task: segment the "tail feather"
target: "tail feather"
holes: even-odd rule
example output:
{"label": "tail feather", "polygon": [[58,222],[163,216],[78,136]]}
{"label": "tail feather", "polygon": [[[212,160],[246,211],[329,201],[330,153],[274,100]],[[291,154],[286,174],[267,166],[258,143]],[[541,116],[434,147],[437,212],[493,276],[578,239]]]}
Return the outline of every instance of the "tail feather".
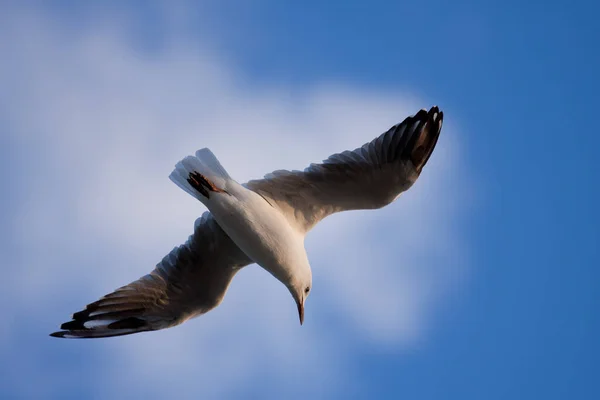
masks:
{"label": "tail feather", "polygon": [[231,178],[225,169],[221,164],[213,153],[207,148],[203,148],[195,152],[196,158],[200,160],[208,169],[214,173],[214,175],[209,174],[207,175],[210,179],[214,179],[218,177],[226,179],[231,179]]}
{"label": "tail feather", "polygon": [[178,186],[192,196],[201,201],[208,198],[207,191],[226,192],[227,183],[231,178],[214,154],[208,148],[204,148],[197,151],[195,156],[188,156],[176,164],[174,171],[170,174],[169,178]]}
{"label": "tail feather", "polygon": [[191,185],[188,180],[192,173],[203,169],[202,166],[196,158],[191,156],[188,156],[177,163],[174,171],[170,174],[169,178],[179,187],[192,196],[201,201],[203,200],[202,194]]}

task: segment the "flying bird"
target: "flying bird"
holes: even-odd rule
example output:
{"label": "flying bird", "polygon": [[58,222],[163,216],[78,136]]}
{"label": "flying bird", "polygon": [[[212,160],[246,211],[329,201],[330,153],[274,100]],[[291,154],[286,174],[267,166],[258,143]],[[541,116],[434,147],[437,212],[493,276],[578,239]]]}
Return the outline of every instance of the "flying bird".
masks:
{"label": "flying bird", "polygon": [[415,183],[432,153],[442,128],[443,113],[435,106],[428,110],[422,109],[368,143],[354,150],[332,155],[320,164],[312,164],[303,171],[278,170],[260,179],[240,184],[231,177],[209,149],[204,148],[178,162],[169,177],[178,186],[204,204],[209,210],[195,221],[193,233],[185,243],[168,253],[151,273],[99,299],[72,315],[72,320],[61,325],[61,330],[50,335],[62,338],[102,338],[170,328],[209,311],[221,303],[232,279],[240,269],[252,263],[257,263],[287,287],[296,304],[301,325],[304,320],[305,303],[312,289],[312,272],[304,246],[304,238],[314,225],[327,216],[340,211],[363,209],[379,209],[389,204]]}

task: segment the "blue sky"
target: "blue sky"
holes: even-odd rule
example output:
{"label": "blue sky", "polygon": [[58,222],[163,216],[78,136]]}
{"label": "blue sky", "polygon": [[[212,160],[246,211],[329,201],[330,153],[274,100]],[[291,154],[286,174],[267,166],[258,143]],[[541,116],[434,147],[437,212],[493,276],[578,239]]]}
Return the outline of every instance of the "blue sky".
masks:
{"label": "blue sky", "polygon": [[[3,265],[2,300],[5,322],[0,329],[0,398],[125,398],[129,396],[197,398],[408,398],[413,399],[598,398],[599,328],[599,196],[596,121],[600,35],[594,2],[436,2],[405,4],[398,2],[328,2],[232,1],[95,3],[60,1],[4,4],[0,19],[0,173],[6,189],[0,199]],[[203,208],[166,179],[176,161],[200,147],[210,147],[237,180],[243,181],[280,168],[299,168],[370,140],[404,117],[436,103],[445,111],[445,125],[437,150],[414,188],[384,210],[332,216],[306,238],[315,280],[304,327],[298,327],[293,302],[277,282],[254,266],[237,275],[222,306],[175,329],[102,341],[61,341],[46,336],[80,307],[150,271],[166,252],[186,239]]]}

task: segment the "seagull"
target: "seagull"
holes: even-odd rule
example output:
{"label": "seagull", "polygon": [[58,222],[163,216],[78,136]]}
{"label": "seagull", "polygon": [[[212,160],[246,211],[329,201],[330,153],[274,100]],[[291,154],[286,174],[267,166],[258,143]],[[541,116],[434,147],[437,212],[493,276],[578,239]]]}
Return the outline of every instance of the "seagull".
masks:
{"label": "seagull", "polygon": [[151,273],[106,295],[72,315],[72,320],[61,325],[60,330],[49,335],[61,338],[102,338],[170,328],[210,311],[221,303],[233,278],[240,269],[252,263],[258,264],[287,287],[296,304],[301,326],[304,321],[304,307],[312,287],[312,273],[304,245],[304,237],[317,223],[327,216],[340,211],[364,209],[379,209],[391,203],[416,182],[435,147],[442,128],[443,114],[436,105],[428,110],[422,109],[368,143],[354,150],[333,155],[319,164],[312,164],[303,171],[278,170],[260,179],[240,184],[231,177],[209,149],[204,148],[178,162],[169,177],[175,184],[204,204],[208,210],[195,221],[193,233],[185,243],[168,253]]}

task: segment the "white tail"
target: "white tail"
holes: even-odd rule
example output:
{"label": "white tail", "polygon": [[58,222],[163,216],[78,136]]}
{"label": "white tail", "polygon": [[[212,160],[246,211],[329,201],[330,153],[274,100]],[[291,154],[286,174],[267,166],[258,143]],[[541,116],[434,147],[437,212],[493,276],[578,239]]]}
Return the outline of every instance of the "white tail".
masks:
{"label": "white tail", "polygon": [[204,148],[197,151],[195,156],[188,156],[176,164],[175,168],[169,177],[176,185],[200,201],[204,200],[203,195],[192,186],[188,181],[191,173],[199,173],[211,182],[218,188],[225,190],[227,183],[231,178],[214,154],[208,148]]}

